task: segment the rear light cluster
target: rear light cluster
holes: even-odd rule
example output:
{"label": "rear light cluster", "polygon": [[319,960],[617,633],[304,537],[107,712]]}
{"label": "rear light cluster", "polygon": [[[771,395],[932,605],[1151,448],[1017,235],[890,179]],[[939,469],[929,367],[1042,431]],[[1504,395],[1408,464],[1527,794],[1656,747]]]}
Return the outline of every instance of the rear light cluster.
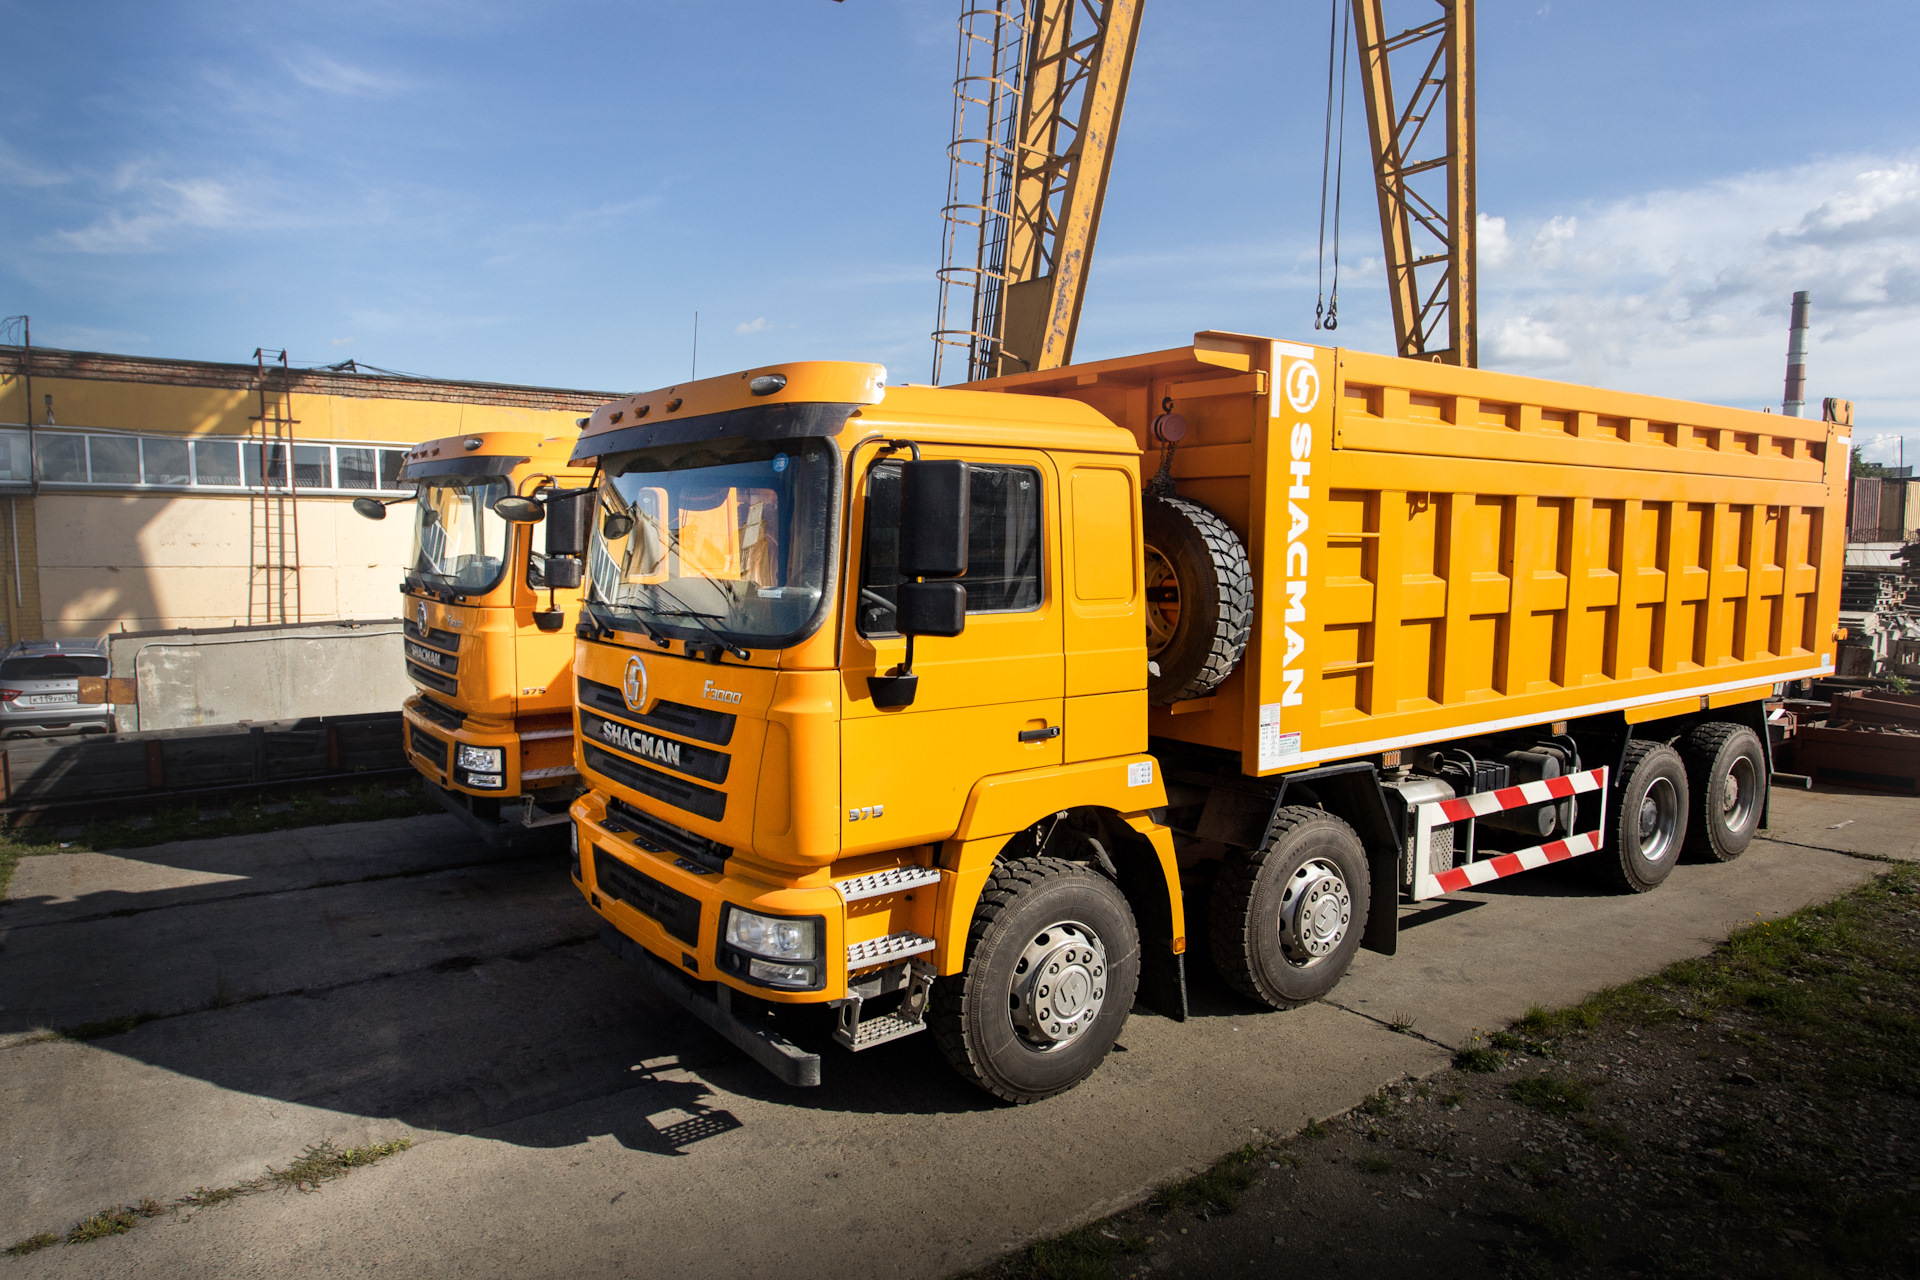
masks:
{"label": "rear light cluster", "polygon": [[0,703],[11,703],[21,696],[21,690],[13,688],[0,689]]}

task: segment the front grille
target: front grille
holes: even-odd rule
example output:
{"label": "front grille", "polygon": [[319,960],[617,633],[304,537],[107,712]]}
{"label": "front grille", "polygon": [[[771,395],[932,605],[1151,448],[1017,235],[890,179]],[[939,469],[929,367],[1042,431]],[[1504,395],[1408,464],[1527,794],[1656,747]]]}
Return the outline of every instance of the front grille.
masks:
{"label": "front grille", "polygon": [[628,708],[619,689],[580,677],[578,683],[579,703],[628,722],[719,746],[729,744],[737,719],[735,715],[663,700],[656,702],[652,711],[642,716]]}
{"label": "front grille", "polygon": [[646,732],[582,709],[580,713],[582,738],[590,741],[709,782],[724,782],[730,765],[730,755]]}
{"label": "front grille", "polygon": [[659,923],[669,934],[691,946],[697,946],[699,940],[700,908],[698,901],[655,880],[595,845],[591,846],[594,880],[599,891],[622,902]]}
{"label": "front grille", "polygon": [[452,696],[458,693],[458,681],[428,670],[417,663],[410,660],[406,664],[406,670],[410,679],[423,687]]}
{"label": "front grille", "polygon": [[450,731],[457,731],[464,725],[465,717],[463,713],[438,703],[432,699],[422,697],[415,707],[416,714]]}
{"label": "front grille", "polygon": [[458,673],[459,661],[457,657],[408,640],[404,642],[404,649],[407,660],[436,671],[448,674]]}
{"label": "front grille", "polygon": [[461,635],[454,632],[423,627],[414,621],[405,621],[404,632],[407,637],[449,652],[457,652]]}
{"label": "front grille", "polygon": [[637,843],[651,851],[680,855],[712,871],[721,871],[732,851],[730,847],[697,835],[636,808],[617,798],[609,797],[607,801],[605,825],[610,829],[631,834]]}
{"label": "front grille", "polygon": [[412,752],[423,756],[435,763],[445,775],[449,770],[449,759],[450,745],[446,742],[409,724],[407,724],[409,747]]}
{"label": "front grille", "polygon": [[724,815],[726,794],[659,772],[587,742],[582,744],[583,760],[589,767],[624,786],[716,822]]}

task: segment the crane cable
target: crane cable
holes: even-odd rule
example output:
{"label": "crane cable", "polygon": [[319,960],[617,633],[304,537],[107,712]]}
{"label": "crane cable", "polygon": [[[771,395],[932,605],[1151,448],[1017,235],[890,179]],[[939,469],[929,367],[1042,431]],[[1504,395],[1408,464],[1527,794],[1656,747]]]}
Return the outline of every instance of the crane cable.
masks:
{"label": "crane cable", "polygon": [[[1341,194],[1343,187],[1344,135],[1347,52],[1350,41],[1351,14],[1348,9],[1346,24],[1341,21],[1346,0],[1332,0],[1330,23],[1326,118],[1323,145],[1323,162],[1318,249],[1319,297],[1316,303],[1314,328],[1332,331],[1337,329]],[[1331,167],[1333,178],[1333,238],[1331,295],[1326,290],[1328,176]],[[1335,123],[1335,89],[1336,67],[1339,81],[1338,132]]]}

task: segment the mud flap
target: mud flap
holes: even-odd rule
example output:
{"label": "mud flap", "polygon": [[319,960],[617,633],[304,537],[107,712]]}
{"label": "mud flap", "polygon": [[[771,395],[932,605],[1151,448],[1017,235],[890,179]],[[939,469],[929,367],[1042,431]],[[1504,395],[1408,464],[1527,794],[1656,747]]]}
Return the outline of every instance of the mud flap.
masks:
{"label": "mud flap", "polygon": [[1399,907],[1400,855],[1396,848],[1370,842],[1367,848],[1370,886],[1369,911],[1361,944],[1364,949],[1390,956],[1396,954]]}
{"label": "mud flap", "polygon": [[1188,1003],[1184,969],[1184,954],[1175,954],[1167,943],[1150,943],[1143,947],[1137,999],[1171,1020],[1182,1022],[1188,1019]]}
{"label": "mud flap", "polygon": [[737,1017],[707,990],[718,987],[722,1000],[731,994],[725,984],[695,982],[609,926],[601,927],[600,943],[664,994],[735,1045],[785,1083],[802,1088],[821,1084],[820,1056],[805,1051],[766,1027],[755,1027]]}

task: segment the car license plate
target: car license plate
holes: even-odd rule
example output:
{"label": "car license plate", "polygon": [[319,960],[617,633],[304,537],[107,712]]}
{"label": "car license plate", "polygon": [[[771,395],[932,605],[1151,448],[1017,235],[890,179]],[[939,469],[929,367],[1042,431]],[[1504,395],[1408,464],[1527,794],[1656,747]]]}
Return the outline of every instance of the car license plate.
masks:
{"label": "car license plate", "polygon": [[30,695],[22,700],[31,705],[40,706],[63,705],[77,705],[78,701],[77,692],[72,694],[52,694]]}

